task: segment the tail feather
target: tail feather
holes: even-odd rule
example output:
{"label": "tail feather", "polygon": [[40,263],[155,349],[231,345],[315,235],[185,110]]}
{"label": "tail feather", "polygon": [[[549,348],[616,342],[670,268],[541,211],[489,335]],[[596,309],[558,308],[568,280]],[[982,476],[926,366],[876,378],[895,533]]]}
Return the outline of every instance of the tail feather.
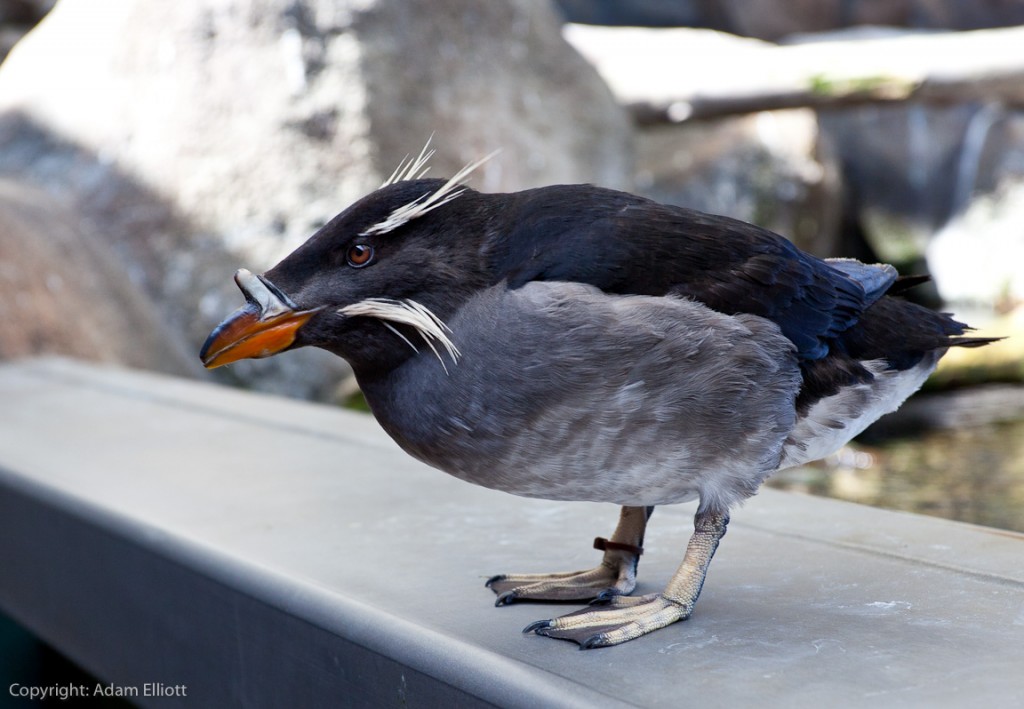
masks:
{"label": "tail feather", "polygon": [[1005,337],[950,337],[948,340],[948,346],[966,347],[971,348],[979,347],[983,346],[1006,339]]}
{"label": "tail feather", "polygon": [[917,286],[931,281],[930,275],[910,275],[908,276],[900,276],[891,284],[886,292],[886,295],[897,295]]}

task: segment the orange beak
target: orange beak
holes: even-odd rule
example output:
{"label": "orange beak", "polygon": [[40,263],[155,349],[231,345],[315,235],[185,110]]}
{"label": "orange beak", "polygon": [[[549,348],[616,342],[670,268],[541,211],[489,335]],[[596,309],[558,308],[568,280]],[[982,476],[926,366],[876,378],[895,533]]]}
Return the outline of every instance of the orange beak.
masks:
{"label": "orange beak", "polygon": [[211,332],[200,352],[200,358],[206,368],[211,369],[243,359],[268,357],[286,349],[294,343],[297,332],[319,309],[298,311],[268,287],[263,280],[244,269],[239,269],[234,278],[249,302],[229,316]]}

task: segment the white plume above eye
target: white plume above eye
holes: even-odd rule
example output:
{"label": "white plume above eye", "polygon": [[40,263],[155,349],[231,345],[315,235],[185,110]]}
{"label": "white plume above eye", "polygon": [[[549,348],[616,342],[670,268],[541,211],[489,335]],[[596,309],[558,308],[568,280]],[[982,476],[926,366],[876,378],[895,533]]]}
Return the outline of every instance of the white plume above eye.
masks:
{"label": "white plume above eye", "polygon": [[414,160],[410,160],[410,156],[406,155],[392,174],[381,184],[380,189],[389,186],[398,182],[422,178],[430,169],[428,163],[436,151],[429,147],[433,138],[432,134],[428,139],[418,155]]}
{"label": "white plume above eye", "polygon": [[363,316],[376,318],[414,350],[419,351],[415,345],[390,323],[397,323],[413,327],[438,359],[447,375],[448,370],[442,357],[434,343],[440,344],[455,365],[462,355],[449,336],[450,328],[428,308],[417,302],[409,299],[370,298],[339,309],[339,313],[349,316]]}
{"label": "white plume above eye", "polygon": [[[396,208],[384,219],[359,232],[361,236],[387,233],[423,215],[456,199],[463,191],[464,183],[475,170],[500,152],[496,150],[480,159],[466,165],[435,191],[423,195],[409,203]],[[388,179],[382,184],[382,188],[404,181],[418,179],[424,176],[430,168],[427,163],[436,151],[429,148],[432,135],[416,158],[412,159],[407,155]]]}

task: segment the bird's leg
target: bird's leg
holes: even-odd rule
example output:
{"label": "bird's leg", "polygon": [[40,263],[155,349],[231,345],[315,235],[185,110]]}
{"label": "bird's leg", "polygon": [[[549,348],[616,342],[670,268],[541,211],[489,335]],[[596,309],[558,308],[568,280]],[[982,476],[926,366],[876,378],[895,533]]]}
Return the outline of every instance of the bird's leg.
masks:
{"label": "bird's leg", "polygon": [[544,574],[505,574],[492,577],[486,585],[498,595],[496,606],[506,605],[520,600],[541,601],[584,601],[593,599],[606,600],[632,592],[636,584],[636,572],[647,522],[654,507],[622,507],[618,524],[610,540],[595,539],[595,548],[604,549],[604,557],[600,565],[593,569],[581,571]]}
{"label": "bird's leg", "polygon": [[604,607],[593,607],[553,619],[538,621],[528,626],[523,631],[576,642],[584,649],[614,645],[631,640],[680,620],[688,618],[700,593],[708,567],[720,540],[724,536],[729,519],[727,511],[699,511],[695,518],[695,531],[689,541],[683,562],[663,592],[639,597],[614,597]]}

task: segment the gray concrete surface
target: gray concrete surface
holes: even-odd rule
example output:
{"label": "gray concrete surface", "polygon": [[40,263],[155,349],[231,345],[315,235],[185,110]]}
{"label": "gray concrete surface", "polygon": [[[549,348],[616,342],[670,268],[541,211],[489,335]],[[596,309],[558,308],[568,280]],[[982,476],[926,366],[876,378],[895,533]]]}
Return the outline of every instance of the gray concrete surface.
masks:
{"label": "gray concrete surface", "polygon": [[[137,703],[154,706],[585,706],[936,707],[1021,706],[1024,698],[1024,535],[766,490],[736,512],[692,619],[619,647],[579,653],[572,644],[519,633],[528,622],[573,609],[545,604],[496,608],[483,582],[492,573],[583,569],[599,561],[590,541],[614,527],[616,507],[519,499],[462,483],[410,460],[365,415],[152,375],[51,359],[0,365],[0,608],[114,686],[138,689]],[[675,570],[691,528],[692,506],[659,508],[649,530],[638,592],[657,591]],[[186,697],[142,697],[146,682],[188,688]]]}

